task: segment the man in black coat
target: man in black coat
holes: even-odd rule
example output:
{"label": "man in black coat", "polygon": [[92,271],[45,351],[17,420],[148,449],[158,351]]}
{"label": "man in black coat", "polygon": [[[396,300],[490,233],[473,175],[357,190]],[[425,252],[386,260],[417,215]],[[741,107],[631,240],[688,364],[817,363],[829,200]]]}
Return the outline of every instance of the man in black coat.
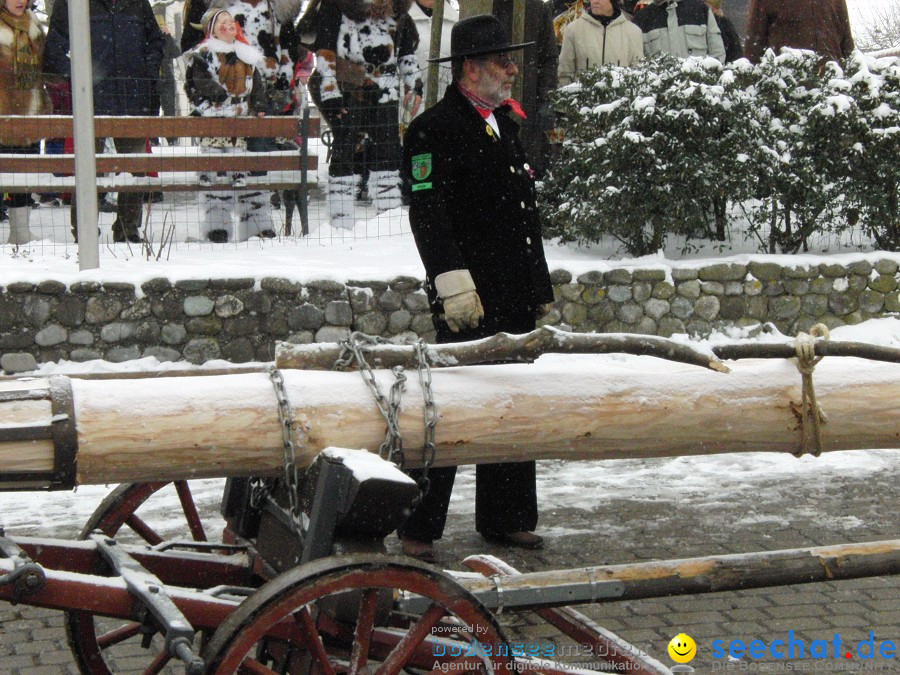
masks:
{"label": "man in black coat", "polygon": [[[511,45],[498,19],[485,15],[459,21],[451,35],[451,57],[437,60],[452,60],[453,82],[441,101],[412,122],[405,136],[403,172],[411,187],[410,223],[426,272],[427,290],[439,343],[480,339],[501,331],[523,333],[534,329],[536,317],[548,312],[554,297],[542,246],[541,225],[535,200],[534,173],[518,139],[518,126],[507,114],[522,110],[508,97],[518,69],[510,54],[526,45]],[[476,476],[476,528],[486,539],[537,549],[543,540],[533,532],[538,521],[534,461],[525,463],[479,464]],[[433,555],[432,542],[442,536],[456,469],[449,467],[429,471],[430,489],[400,532],[404,553],[428,558]]]}
{"label": "man in black coat", "polygon": [[[160,101],[157,89],[164,39],[148,0],[89,0],[91,50],[92,54],[94,114],[109,116],[146,116],[159,114]],[[57,0],[50,20],[44,55],[45,72],[70,78],[68,4],[67,0]],[[114,241],[140,242],[142,194],[136,193],[120,193],[117,208],[117,217],[112,229]],[[118,153],[141,153],[145,151],[145,140],[118,138],[113,140]],[[76,235],[75,200],[73,195],[71,210],[72,231]],[[98,137],[96,151],[101,153],[104,141]]]}

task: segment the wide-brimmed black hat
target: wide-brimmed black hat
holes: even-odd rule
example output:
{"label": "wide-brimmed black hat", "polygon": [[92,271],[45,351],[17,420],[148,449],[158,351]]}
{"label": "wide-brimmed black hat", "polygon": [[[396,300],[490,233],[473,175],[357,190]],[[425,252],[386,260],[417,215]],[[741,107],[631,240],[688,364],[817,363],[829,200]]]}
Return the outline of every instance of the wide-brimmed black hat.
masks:
{"label": "wide-brimmed black hat", "polygon": [[464,58],[512,51],[522,49],[535,43],[529,42],[517,44],[510,44],[510,39],[497,18],[491,15],[478,15],[461,20],[453,26],[451,34],[451,55],[448,57],[429,59],[429,62],[441,62]]}

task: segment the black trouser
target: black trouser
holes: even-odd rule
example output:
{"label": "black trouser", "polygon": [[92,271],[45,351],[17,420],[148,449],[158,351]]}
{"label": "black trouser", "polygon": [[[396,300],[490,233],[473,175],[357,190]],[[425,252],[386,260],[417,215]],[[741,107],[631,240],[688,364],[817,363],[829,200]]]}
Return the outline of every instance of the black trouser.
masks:
{"label": "black trouser", "polygon": [[[536,486],[536,465],[534,461],[509,463],[479,464],[476,468],[476,530],[485,537],[498,537],[515,531],[532,531],[537,527],[538,517]],[[442,467],[429,470],[430,489],[416,509],[398,531],[402,537],[423,541],[433,541],[442,537],[457,467]],[[438,343],[445,343],[465,341],[487,337],[497,331],[481,329],[458,334],[450,333],[443,322],[436,321]],[[504,321],[504,331],[522,333],[535,329],[534,319],[530,309],[520,316],[510,318]],[[409,475],[418,482],[422,475],[422,470],[410,470]]]}
{"label": "black trouser", "polygon": [[401,151],[399,132],[398,104],[396,101],[379,104],[380,90],[374,88],[371,92],[366,89],[359,99],[352,95],[345,97],[348,112],[332,126],[333,141],[331,162],[328,175],[337,177],[353,175],[360,172],[355,160],[362,134],[367,134],[369,139],[366,168],[371,171],[395,171],[400,169]]}
{"label": "black trouser", "polygon": [[[140,192],[123,192],[118,194],[117,209],[117,217],[113,225],[113,233],[121,235],[136,235],[140,231],[143,196]],[[139,154],[145,152],[146,146],[146,139],[116,138],[113,141],[117,153]],[[77,233],[76,198],[75,192],[72,192],[70,219],[73,234]],[[98,137],[95,141],[95,154],[101,154],[105,144],[105,139]]]}

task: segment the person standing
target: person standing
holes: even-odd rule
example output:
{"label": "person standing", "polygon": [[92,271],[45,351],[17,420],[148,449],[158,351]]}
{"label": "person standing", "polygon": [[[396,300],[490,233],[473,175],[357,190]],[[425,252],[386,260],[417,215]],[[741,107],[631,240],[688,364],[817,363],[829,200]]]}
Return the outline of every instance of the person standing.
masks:
{"label": "person standing", "polygon": [[[549,96],[557,87],[558,56],[559,52],[554,31],[551,6],[542,0],[525,0],[524,41],[530,45],[525,48],[519,68],[522,82],[521,106],[526,116],[521,121],[521,142],[529,161],[538,178],[542,177],[549,165],[552,153],[548,134],[556,127],[555,113]],[[498,18],[504,29],[511,34],[513,9],[515,0],[493,0],[493,15]]]}
{"label": "person standing", "polygon": [[[262,54],[246,42],[233,18],[226,10],[210,9],[204,15],[200,23],[208,37],[185,55],[189,64],[186,82],[186,89],[195,114],[206,117],[264,116],[266,107],[265,87],[260,72],[263,61]],[[205,191],[199,194],[204,213],[200,226],[200,236],[214,243],[224,243],[228,241],[246,241],[250,235],[273,239],[276,235],[273,228],[269,204],[256,199],[254,193],[240,192],[235,196],[226,191]],[[230,153],[246,150],[247,144],[245,138],[205,138],[201,144],[206,153]],[[241,173],[229,172],[228,177],[235,188],[245,187],[245,176]],[[202,174],[200,180],[211,184],[213,177],[208,174]],[[233,211],[238,215],[239,227],[235,229],[232,216]]]}
{"label": "person standing", "polygon": [[723,0],[705,0],[707,5],[713,13],[715,17],[720,30],[726,53],[726,63],[731,63],[743,57],[743,47],[741,38],[737,30],[729,17],[725,15],[723,8]]}
{"label": "person standing", "polygon": [[745,54],[752,63],[758,63],[766,49],[772,48],[776,53],[783,47],[811,50],[821,55],[823,59],[839,61],[848,57],[854,48],[846,0],[793,0],[789,2],[770,0],[752,0],[749,8],[748,34],[745,46]]}
{"label": "person standing", "polygon": [[[43,87],[42,65],[45,37],[39,21],[28,7],[31,0],[2,0],[0,7],[0,115],[33,115],[50,114],[50,99]],[[29,226],[30,208],[30,195],[26,193],[10,194],[8,243],[15,245],[25,244],[33,239]],[[39,139],[30,139],[18,137],[0,136],[0,153],[37,154],[39,150]]]}
{"label": "person standing", "polygon": [[366,157],[369,192],[379,213],[401,206],[399,111],[400,102],[414,117],[421,103],[422,85],[416,51],[419,40],[415,24],[408,15],[410,0],[323,0],[314,50],[317,54],[316,67],[316,93],[313,98],[331,127],[333,135],[332,158],[329,168],[327,199],[330,223],[334,228],[352,230],[355,225],[355,197],[364,177],[356,160],[360,137],[367,136],[369,141]]}
{"label": "person standing", "polygon": [[[423,92],[423,100],[427,99],[428,60],[430,56],[432,23],[432,18],[435,0],[414,0],[408,14],[415,24],[419,38],[419,44],[416,50],[416,55],[421,74],[421,79],[424,85]],[[444,3],[439,57],[446,57],[450,55],[450,39],[452,28],[459,20],[459,10],[447,0],[440,0]],[[452,80],[449,68],[440,68],[438,78],[438,88],[436,100],[442,98],[447,87]]]}
{"label": "person standing", "polygon": [[643,46],[641,30],[625,17],[615,0],[584,0],[585,11],[564,28],[562,47],[559,58],[558,80],[561,87],[574,81],[578,72],[604,64],[610,64],[628,67],[643,57]]}
{"label": "person standing", "polygon": [[726,51],[716,17],[703,0],[653,0],[641,9],[636,9],[634,22],[643,31],[644,53],[648,57],[661,53],[667,53],[680,58],[695,56],[711,56],[724,64],[726,57]]}
{"label": "person standing", "polygon": [[[497,18],[483,15],[463,19],[452,29],[451,56],[436,61],[451,61],[453,81],[440,102],[412,121],[406,135],[402,168],[410,187],[410,224],[426,273],[426,288],[439,344],[477,339],[501,332],[522,333],[534,330],[537,318],[549,311],[554,295],[542,246],[541,223],[536,203],[534,172],[519,140],[518,126],[507,114],[523,114],[519,104],[510,98],[512,85],[519,70],[511,54],[523,49],[526,44],[512,44]],[[479,464],[476,475],[476,529],[486,539],[520,547],[539,548],[543,539],[533,532],[538,521],[535,462]],[[430,488],[399,532],[405,554],[426,558],[433,556],[433,541],[442,537],[456,470],[455,466],[429,470]]]}
{"label": "person standing", "polygon": [[[159,99],[157,91],[164,40],[148,0],[89,0],[93,83],[94,114],[104,116],[155,116],[159,114]],[[68,0],[59,0],[55,5],[50,21],[45,52],[45,71],[66,78],[70,77]],[[139,243],[143,240],[139,234],[143,198],[140,192],[119,193],[116,219],[112,227],[113,241]],[[141,154],[145,152],[146,139],[114,138],[116,152]],[[74,194],[70,211],[73,236],[77,237],[76,208]],[[97,137],[95,151],[99,154],[104,147],[105,139]]]}

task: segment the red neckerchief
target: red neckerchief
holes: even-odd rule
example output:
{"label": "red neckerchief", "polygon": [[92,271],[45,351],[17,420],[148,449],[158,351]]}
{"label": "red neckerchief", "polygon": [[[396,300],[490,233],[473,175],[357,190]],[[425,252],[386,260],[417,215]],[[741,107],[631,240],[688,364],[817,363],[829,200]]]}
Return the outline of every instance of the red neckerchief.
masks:
{"label": "red neckerchief", "polygon": [[[473,105],[478,113],[483,119],[487,119],[495,110],[491,105],[457,82],[457,86],[459,90]],[[506,98],[497,109],[504,106],[509,106],[512,112],[523,119],[525,119],[526,115],[518,102],[511,98]]]}

